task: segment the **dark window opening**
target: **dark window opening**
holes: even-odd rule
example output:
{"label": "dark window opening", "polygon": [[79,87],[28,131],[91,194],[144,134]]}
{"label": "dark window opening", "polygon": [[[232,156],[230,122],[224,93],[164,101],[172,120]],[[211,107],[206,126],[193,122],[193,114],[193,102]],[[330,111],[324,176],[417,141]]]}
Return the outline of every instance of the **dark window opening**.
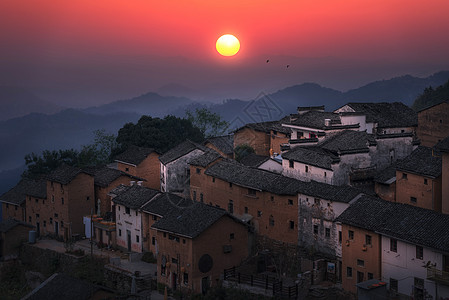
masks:
{"label": "dark window opening", "polygon": [[288,205],[293,205],[293,200],[292,199],[288,199]]}
{"label": "dark window opening", "polygon": [[274,221],[274,217],[271,215],[270,214],[269,221],[269,225],[272,227],[274,227],[275,223]]}
{"label": "dark window opening", "polygon": [[390,238],[390,251],[395,252],[397,252],[397,240],[395,239]]}
{"label": "dark window opening", "polygon": [[410,197],[410,202],[413,203],[417,203],[417,198],[415,197]]}
{"label": "dark window opening", "polygon": [[125,207],[125,212],[126,214],[130,214],[130,208],[129,207]]}
{"label": "dark window opening", "polygon": [[294,161],[293,160],[289,160],[289,168],[294,168]]}
{"label": "dark window opening", "polygon": [[325,236],[326,238],[330,238],[330,228],[325,228]]}
{"label": "dark window opening", "polygon": [[348,278],[352,278],[352,268],[351,267],[347,267],[347,271],[346,269],[347,273],[346,275]]}
{"label": "dark window opening", "polygon": [[365,245],[371,245],[372,243],[372,237],[370,235],[366,235],[365,238]]}
{"label": "dark window opening", "polygon": [[290,229],[294,229],[294,225],[295,227],[294,222],[295,221],[289,221],[289,227]]}
{"label": "dark window opening", "polygon": [[235,234],[234,233],[230,233],[230,238],[231,240],[235,238]]}
{"label": "dark window opening", "polygon": [[423,257],[423,247],[419,246],[416,246],[416,257],[417,259],[421,259],[422,261]]}
{"label": "dark window opening", "polygon": [[318,234],[319,229],[318,225],[313,225],[313,230],[314,234]]}
{"label": "dark window opening", "polygon": [[354,231],[350,230],[348,232],[348,238],[351,240],[355,239],[354,238]]}

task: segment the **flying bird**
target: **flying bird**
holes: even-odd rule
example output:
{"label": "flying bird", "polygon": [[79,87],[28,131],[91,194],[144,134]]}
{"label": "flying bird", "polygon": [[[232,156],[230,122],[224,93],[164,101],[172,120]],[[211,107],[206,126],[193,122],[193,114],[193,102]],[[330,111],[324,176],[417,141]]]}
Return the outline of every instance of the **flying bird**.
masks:
{"label": "flying bird", "polygon": [[286,68],[289,68],[289,65],[287,65]]}
{"label": "flying bird", "polygon": [[268,60],[267,58],[266,63],[269,63],[269,59]]}

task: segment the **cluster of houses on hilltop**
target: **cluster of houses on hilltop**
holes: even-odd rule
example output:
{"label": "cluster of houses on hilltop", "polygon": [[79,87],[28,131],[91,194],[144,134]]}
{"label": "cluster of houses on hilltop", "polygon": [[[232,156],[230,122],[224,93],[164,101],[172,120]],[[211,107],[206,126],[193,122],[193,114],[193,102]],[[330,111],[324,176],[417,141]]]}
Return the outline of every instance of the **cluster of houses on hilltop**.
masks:
{"label": "cluster of houses on hilltop", "polygon": [[[175,289],[180,288],[203,292],[217,283],[223,270],[240,264],[252,255],[257,237],[314,250],[324,256],[329,278],[341,282],[344,289],[355,293],[358,287],[386,286],[392,295],[400,294],[420,299],[437,299],[449,297],[449,126],[449,108],[445,102],[417,113],[401,103],[349,103],[333,112],[325,112],[323,107],[299,107],[297,112],[276,121],[246,124],[229,135],[211,138],[200,144],[187,140],[163,154],[148,148],[132,147],[115,158],[115,168],[103,167],[80,169],[63,165],[44,178],[36,181],[24,179],[1,197],[3,220],[13,219],[22,226],[34,226],[37,233],[63,239],[92,234],[98,244],[131,252],[153,252],[157,258],[158,281]],[[238,162],[233,159],[233,149],[242,144],[250,145],[256,152]]]}

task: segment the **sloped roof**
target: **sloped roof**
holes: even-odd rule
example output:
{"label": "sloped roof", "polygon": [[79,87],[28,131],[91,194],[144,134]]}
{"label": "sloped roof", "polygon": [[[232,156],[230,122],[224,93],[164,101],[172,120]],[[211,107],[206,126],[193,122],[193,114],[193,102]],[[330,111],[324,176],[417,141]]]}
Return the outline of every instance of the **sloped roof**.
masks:
{"label": "sloped roof", "polygon": [[377,144],[375,138],[373,134],[369,134],[364,131],[345,130],[338,133],[333,136],[326,139],[317,146],[335,153],[339,153],[344,154],[348,153],[369,152],[369,146],[374,146]]}
{"label": "sloped roof", "polygon": [[117,204],[123,205],[132,209],[138,209],[142,207],[145,203],[149,201],[155,196],[159,193],[159,191],[149,188],[137,185],[135,185],[124,188],[119,192],[117,196],[112,199],[113,202]]}
{"label": "sloped roof", "polygon": [[232,155],[234,150],[234,136],[232,135],[226,135],[224,136],[212,137],[207,139],[204,144],[210,143],[225,154],[230,155]]}
{"label": "sloped roof", "polygon": [[435,178],[440,176],[442,172],[442,163],[441,154],[435,152],[431,147],[420,146],[411,153],[411,154],[403,159],[397,163],[397,170],[414,173],[419,175],[431,177]]}
{"label": "sloped roof", "polygon": [[39,300],[43,299],[50,300],[58,300],[62,299],[69,300],[86,300],[90,299],[95,292],[99,290],[99,288],[91,283],[75,278],[69,276],[65,274],[61,274],[55,273],[29,294],[21,299],[26,300]]}
{"label": "sloped roof", "polygon": [[53,171],[46,176],[46,180],[57,182],[63,184],[67,184],[77,177],[78,174],[83,173],[90,175],[93,175],[77,167],[66,165],[68,164],[63,164]]}
{"label": "sloped roof", "polygon": [[421,208],[406,204],[386,201],[376,197],[366,196],[362,196],[360,199],[348,207],[336,220],[342,223],[368,230],[411,243],[431,248],[445,252],[449,252],[449,235],[446,230],[449,228],[449,215],[442,214],[431,210]]}
{"label": "sloped roof", "polygon": [[230,161],[221,161],[212,166],[205,171],[206,175],[212,176],[240,186],[268,192],[278,195],[296,195],[299,193],[332,201],[348,203],[363,191],[349,186],[337,186],[313,181],[309,182],[305,182],[278,174],[263,170],[246,166]]}
{"label": "sloped roof", "polygon": [[218,159],[223,158],[219,153],[211,149],[207,149],[204,153],[199,156],[193,158],[187,162],[191,165],[197,166],[206,167],[211,163],[217,160]]}
{"label": "sloped roof", "polygon": [[339,162],[338,156],[331,152],[325,149],[318,147],[313,146],[311,147],[296,147],[292,150],[289,151],[282,154],[283,159],[291,160],[322,168],[332,170],[332,164]]}
{"label": "sloped roof", "polygon": [[134,176],[122,171],[115,169],[110,168],[106,166],[100,166],[96,167],[93,167],[85,168],[86,171],[94,176],[94,184],[101,187],[106,187],[121,176],[126,176],[130,178],[131,179],[139,181],[145,181],[144,179]]}
{"label": "sloped roof", "polygon": [[138,146],[131,145],[126,151],[120,154],[115,157],[115,161],[119,161],[135,165],[139,165],[144,159],[148,157],[148,155],[154,152],[158,153],[157,152],[154,148],[136,147]]}
{"label": "sloped roof", "polygon": [[227,161],[223,160],[213,165],[206,170],[204,174],[211,176],[245,187],[269,192],[280,195],[296,195],[298,190],[301,186],[305,187],[306,183],[301,181],[264,170],[245,166],[236,162],[228,160]]}
{"label": "sloped roof", "polygon": [[438,151],[445,152],[449,152],[449,136],[447,137],[435,145],[435,147]]}
{"label": "sloped roof", "polygon": [[414,110],[404,104],[400,102],[386,103],[387,102],[377,103],[359,103],[351,102],[346,105],[351,107],[355,112],[360,112],[366,115],[366,122],[371,123],[378,123],[378,127],[384,128],[387,127],[406,127],[417,126],[418,123],[417,114]]}
{"label": "sloped roof", "polygon": [[196,202],[192,205],[182,210],[172,212],[156,222],[156,223],[151,226],[156,229],[170,232],[191,238],[194,238],[198,236],[207,229],[224,216],[229,215],[226,211],[220,208],[214,207],[200,202]]}
{"label": "sloped roof", "polygon": [[270,159],[270,157],[261,155],[258,155],[254,153],[252,153],[244,157],[240,160],[240,163],[247,166],[256,167],[260,166],[263,163],[269,159]]}
{"label": "sloped roof", "polygon": [[285,118],[282,119],[278,121],[272,121],[253,123],[248,123],[241,127],[233,131],[236,132],[242,130],[240,129],[249,128],[258,131],[268,133],[272,132],[270,131],[272,130],[280,132],[287,134],[290,134],[290,129],[282,126],[282,123],[285,123]]}
{"label": "sloped roof", "polygon": [[46,180],[42,179],[37,180],[27,179],[21,179],[18,184],[0,196],[0,201],[10,203],[16,205],[20,205],[25,202],[27,195],[38,198],[42,199],[46,199],[47,195],[46,194]]}
{"label": "sloped roof", "polygon": [[392,180],[392,179],[396,177],[396,163],[393,164],[379,171],[377,171],[375,176],[374,179],[375,182],[386,184],[390,184],[388,182]]}
{"label": "sloped roof", "polygon": [[142,208],[143,211],[148,213],[158,215],[162,217],[166,216],[170,213],[177,212],[193,204],[193,201],[189,199],[183,198],[177,195],[170,193],[160,193],[155,196],[152,200],[145,204]]}
{"label": "sloped roof", "polygon": [[205,151],[210,148],[208,148],[202,145],[196,143],[189,140],[187,140],[173,148],[169,150],[158,158],[164,164],[170,163],[171,162],[187,154],[196,149],[203,150],[201,151]]}
{"label": "sloped roof", "polygon": [[22,225],[30,228],[34,228],[34,226],[30,224],[25,223],[21,221],[13,219],[8,219],[0,223],[0,232],[7,232],[13,228],[19,225]]}
{"label": "sloped roof", "polygon": [[331,125],[341,125],[341,121],[339,115],[335,113],[331,112],[309,111],[305,113],[295,116],[297,119],[290,122],[283,123],[298,126],[307,127],[324,130],[326,128],[325,123],[325,119],[331,119]]}

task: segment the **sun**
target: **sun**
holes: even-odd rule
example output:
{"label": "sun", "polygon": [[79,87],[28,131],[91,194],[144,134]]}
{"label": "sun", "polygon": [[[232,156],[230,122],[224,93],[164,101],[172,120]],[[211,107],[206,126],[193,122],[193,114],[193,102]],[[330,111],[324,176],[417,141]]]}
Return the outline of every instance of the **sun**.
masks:
{"label": "sun", "polygon": [[240,43],[238,39],[233,35],[229,34],[224,34],[226,35],[223,35],[219,38],[218,39],[216,43],[216,48],[219,53],[224,56],[233,56],[238,53],[238,52],[240,48]]}

